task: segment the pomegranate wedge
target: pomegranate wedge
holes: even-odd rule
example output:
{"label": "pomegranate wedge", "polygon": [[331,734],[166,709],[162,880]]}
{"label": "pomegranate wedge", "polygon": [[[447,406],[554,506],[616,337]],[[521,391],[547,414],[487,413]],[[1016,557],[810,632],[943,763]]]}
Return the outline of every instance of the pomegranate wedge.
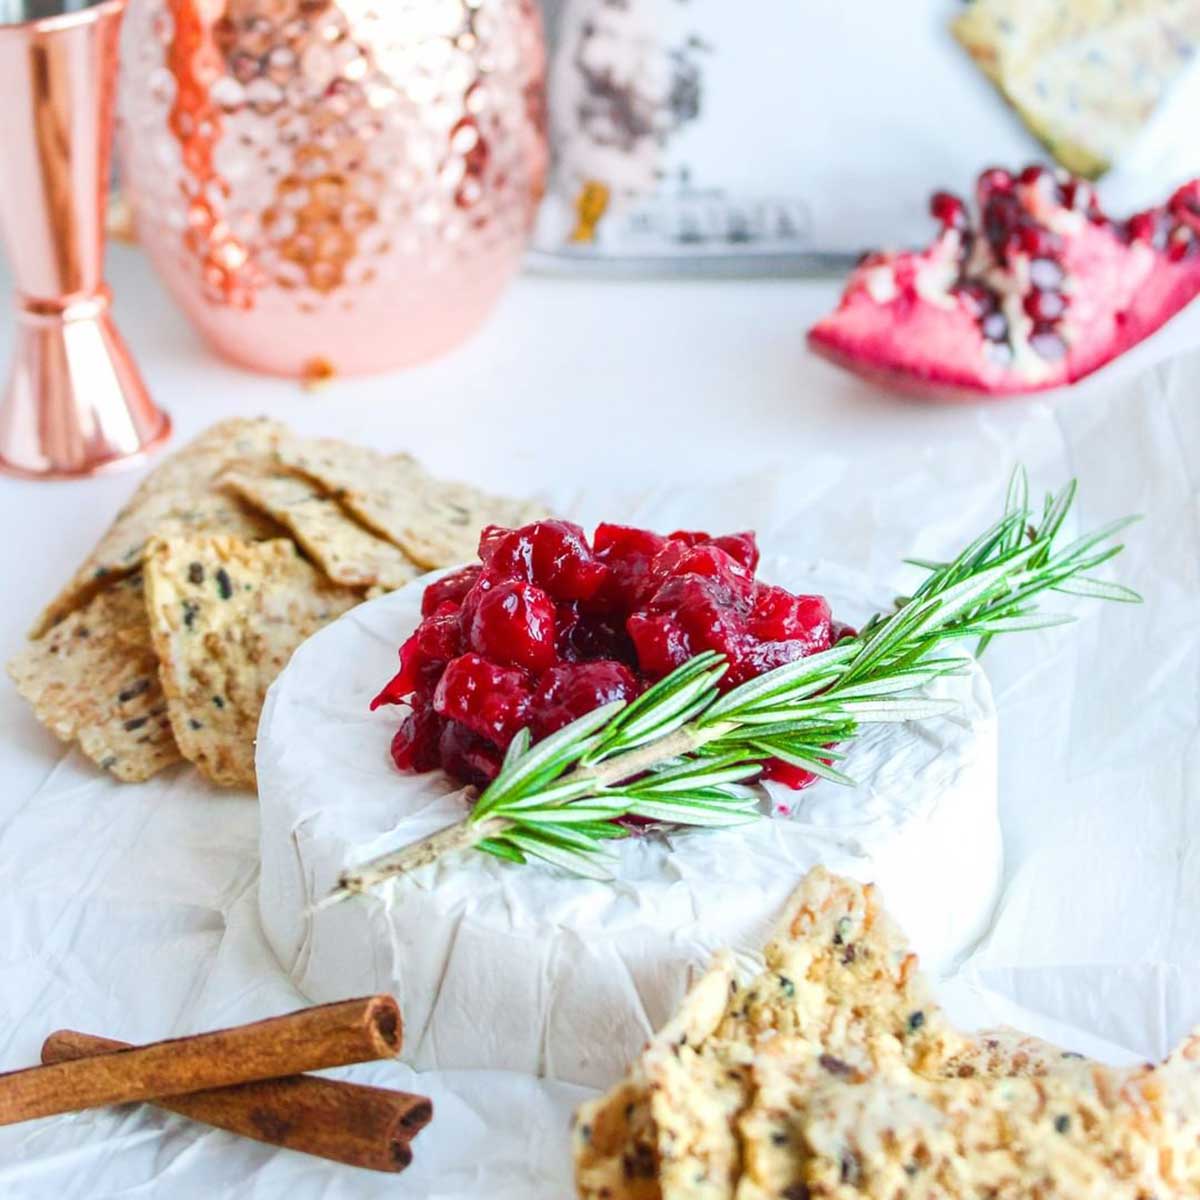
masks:
{"label": "pomegranate wedge", "polygon": [[982,173],[976,186],[977,217],[973,220],[964,201],[948,192],[935,192],[929,208],[941,227],[932,244],[922,251],[867,253],[851,276],[837,310],[810,329],[807,342],[816,353],[860,375],[907,393],[934,399],[964,400],[1045,390],[1081,380],[1155,331],[1200,293],[1200,179],[1180,187],[1165,204],[1116,222],[1104,214],[1089,183],[1034,165],[1015,175],[996,167]]}

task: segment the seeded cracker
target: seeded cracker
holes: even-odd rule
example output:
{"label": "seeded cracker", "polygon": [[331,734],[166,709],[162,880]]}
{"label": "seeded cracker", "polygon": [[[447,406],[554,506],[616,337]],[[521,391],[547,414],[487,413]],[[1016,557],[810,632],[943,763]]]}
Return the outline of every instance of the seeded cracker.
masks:
{"label": "seeded cracker", "polygon": [[170,719],[180,751],[212,781],[223,786],[254,787],[254,740],[266,691],[304,639],[360,601],[359,593],[329,582],[299,556],[292,541],[282,539],[253,543],[225,536],[156,539],[148,549],[145,567],[147,609]]}
{"label": "seeded cracker", "polygon": [[517,527],[545,514],[543,506],[492,496],[465,484],[439,481],[428,475],[412,457],[403,454],[391,455],[329,439],[287,439],[279,445],[278,460],[315,481],[367,526],[396,545],[424,568],[444,567],[475,558],[480,530],[488,524]]}
{"label": "seeded cracker", "polygon": [[72,579],[44,611],[29,634],[34,639],[90,599],[112,579],[130,574],[140,565],[147,542],[156,535],[167,536],[212,532],[254,540],[279,534],[278,526],[236,497],[218,490],[214,481],[235,459],[265,460],[282,434],[283,427],[271,421],[237,419],[218,423],[174,455],[164,460],[141,484]]}
{"label": "seeded cracker", "polygon": [[366,530],[346,513],[338,502],[321,492],[317,486],[299,475],[269,470],[234,469],[222,477],[222,485],[288,529],[307,553],[333,581],[349,586],[377,588],[378,594],[397,589],[423,573],[423,569],[396,546]]}
{"label": "seeded cracker", "polygon": [[953,34],[1058,161],[1071,171],[1094,178],[1108,169],[1131,149],[1175,79],[1187,68],[1200,45],[1200,4],[1187,0],[974,0],[953,20]]}
{"label": "seeded cracker", "polygon": [[169,722],[146,618],[141,574],[136,573],[110,585],[40,639],[30,644],[7,667],[22,696],[32,705],[39,721],[65,742],[76,742],[86,756],[125,782],[141,782],[180,760]]}
{"label": "seeded cracker", "polygon": [[956,1033],[927,995],[908,948],[866,888],[818,869],[805,878],[765,956],[767,968],[747,985],[738,985],[728,960],[720,960],[689,996],[680,1015],[653,1039],[622,1085],[581,1109],[573,1135],[579,1195],[592,1200],[925,1200],[1085,1198],[1128,1200],[1195,1196],[1200,1188],[1200,1037],[1192,1037],[1160,1068],[1112,1069],[1012,1034],[969,1037]]}

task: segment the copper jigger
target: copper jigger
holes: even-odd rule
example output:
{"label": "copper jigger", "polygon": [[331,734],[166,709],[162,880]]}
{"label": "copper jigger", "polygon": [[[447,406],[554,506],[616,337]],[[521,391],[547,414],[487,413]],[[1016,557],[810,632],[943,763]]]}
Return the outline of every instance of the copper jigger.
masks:
{"label": "copper jigger", "polygon": [[81,477],[131,460],[164,440],[170,432],[170,419],[153,404],[109,312],[111,294],[103,280],[104,224],[120,26],[126,0],[0,0],[0,231],[16,281],[17,322],[13,362],[0,410],[0,471],[41,478]]}

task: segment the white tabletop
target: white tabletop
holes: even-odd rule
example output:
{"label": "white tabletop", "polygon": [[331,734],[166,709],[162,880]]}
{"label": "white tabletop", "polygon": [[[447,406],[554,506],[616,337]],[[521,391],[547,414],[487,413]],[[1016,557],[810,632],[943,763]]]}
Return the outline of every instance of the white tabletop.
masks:
{"label": "white tabletop", "polygon": [[[1195,506],[1197,426],[1182,427],[1178,403],[1146,392],[1146,424],[1123,458],[1092,425],[1096,413],[1118,413],[1124,429],[1140,429],[1138,373],[1173,353],[1200,344],[1200,306],[1073,395],[959,408],[902,403],[807,355],[803,330],[837,298],[833,281],[620,282],[522,277],[482,332],[447,359],[396,376],[336,381],[319,392],[245,373],[215,360],[164,295],[137,249],[115,247],[110,257],[118,320],[156,397],[175,417],[175,446],[213,421],[231,415],[269,414],[302,429],[415,453],[435,472],[518,493],[543,489],[592,517],[598,498],[674,487],[722,497],[732,527],[754,517],[758,488],[789,497],[790,519],[775,535],[810,553],[874,567],[909,550],[940,550],[989,514],[1012,462],[1022,457],[1052,485],[1068,470],[1090,468],[1091,517],[1122,503]],[[59,1024],[141,1040],[300,1005],[258,936],[253,910],[256,830],[252,799],[171,787],[115,787],[39,728],[6,682],[0,685],[0,1070],[34,1063],[43,1036]],[[417,1079],[393,1067],[388,1082],[434,1093],[440,1114],[417,1144],[418,1164],[398,1182],[248,1145],[144,1110],[85,1114],[0,1132],[0,1195],[62,1197],[248,1195],[465,1197],[478,1194],[552,1200],[565,1194],[565,1121],[577,1091],[518,1077]],[[125,471],[82,483],[44,484],[0,479],[0,651],[9,656],[33,617],[96,540],[138,476]],[[1005,748],[1002,782],[1014,929],[1028,928],[1028,903],[1047,902],[1039,837],[1048,821],[1068,844],[1067,817],[1021,807],[1037,780],[1026,743],[1043,658],[1029,650],[996,658]],[[1154,1016],[1152,1031],[1106,1025],[1104,1015],[1039,992],[1005,948],[1002,921],[975,979],[1007,1000],[1136,1053],[1153,1053],[1187,1020],[1177,1000]],[[1165,663],[1134,723],[1148,746],[1163,729],[1197,754],[1195,694],[1188,700],[1195,618],[1162,632],[1186,647]],[[1100,798],[1089,827],[1096,854],[1120,853],[1121,813]],[[1065,751],[1052,765],[1064,797],[1081,769]],[[1194,570],[1200,541],[1187,525],[1170,530]],[[1130,678],[1115,667],[1095,673],[1099,689],[1128,690]],[[1094,623],[1078,644],[1093,653],[1110,627]],[[0,317],[0,362],[7,360],[12,321]],[[1169,684],[1184,707],[1155,711]],[[1087,747],[1099,738],[1095,722],[1074,738]],[[351,1075],[379,1080],[377,1067]],[[1142,656],[1159,648],[1148,633]]]}

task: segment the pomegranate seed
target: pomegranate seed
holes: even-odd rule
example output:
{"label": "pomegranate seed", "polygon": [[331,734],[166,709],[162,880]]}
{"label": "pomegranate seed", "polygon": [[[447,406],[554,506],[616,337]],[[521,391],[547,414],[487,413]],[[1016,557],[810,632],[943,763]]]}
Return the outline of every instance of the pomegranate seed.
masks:
{"label": "pomegranate seed", "polygon": [[1055,259],[1038,257],[1032,259],[1029,265],[1029,273],[1030,281],[1036,288],[1047,290],[1059,288],[1065,277],[1065,273],[1061,265]]}
{"label": "pomegranate seed", "polygon": [[1067,309],[1067,301],[1061,293],[1049,290],[1035,290],[1025,297],[1024,304],[1025,311],[1035,322],[1049,324],[1060,318]]}
{"label": "pomegranate seed", "polygon": [[1010,172],[1002,168],[992,166],[981,173],[977,181],[977,192],[982,199],[998,192],[1002,193],[1011,191],[1013,184],[1013,178]]}
{"label": "pomegranate seed", "polygon": [[1067,346],[1065,341],[1053,328],[1045,326],[1037,326],[1030,338],[1030,346],[1039,356],[1048,361],[1057,361],[1067,354]]}
{"label": "pomegranate seed", "polygon": [[1018,177],[1021,184],[1027,186],[1037,186],[1051,174],[1047,168],[1039,164],[1031,164],[1023,169]]}
{"label": "pomegranate seed", "polygon": [[1157,246],[1159,235],[1159,214],[1153,211],[1149,211],[1133,215],[1128,220],[1126,225],[1130,240],[1143,241]]}
{"label": "pomegranate seed", "polygon": [[947,229],[964,230],[967,225],[967,215],[965,203],[957,196],[946,191],[938,191],[931,196],[930,207],[931,215]]}
{"label": "pomegranate seed", "polygon": [[972,317],[979,319],[997,308],[997,297],[991,289],[977,282],[968,282],[960,285],[953,289]]}
{"label": "pomegranate seed", "polygon": [[1061,239],[1050,230],[1040,225],[1031,223],[1021,226],[1019,231],[1020,247],[1023,252],[1031,257],[1047,257],[1061,248]]}
{"label": "pomegranate seed", "polygon": [[1186,226],[1179,226],[1168,243],[1167,254],[1170,261],[1179,262],[1192,255],[1196,248],[1198,242],[1187,231]]}
{"label": "pomegranate seed", "polygon": [[986,315],[981,322],[981,330],[985,339],[995,342],[1001,342],[1006,340],[1008,335],[1008,321],[1004,314],[998,310]]}
{"label": "pomegranate seed", "polygon": [[1070,178],[1061,184],[1059,190],[1060,199],[1064,207],[1076,211],[1092,211],[1095,206],[1095,194],[1093,188],[1085,181],[1074,178]]}

